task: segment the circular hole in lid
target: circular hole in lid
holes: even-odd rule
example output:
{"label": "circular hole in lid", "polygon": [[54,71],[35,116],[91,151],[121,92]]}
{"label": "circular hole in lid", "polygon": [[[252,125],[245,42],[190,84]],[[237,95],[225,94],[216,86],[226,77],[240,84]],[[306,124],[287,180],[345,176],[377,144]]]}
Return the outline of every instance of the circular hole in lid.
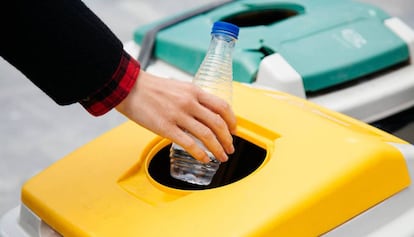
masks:
{"label": "circular hole in lid", "polygon": [[273,9],[269,9],[251,10],[237,13],[224,18],[222,20],[236,25],[240,27],[249,27],[263,25],[268,25],[279,22],[288,18],[295,16],[299,14],[299,12],[291,9],[286,9],[277,8]]}
{"label": "circular hole in lid", "polygon": [[247,176],[257,169],[263,162],[266,156],[266,150],[243,139],[235,136],[233,140],[234,141],[235,153],[229,156],[229,160],[226,162],[221,164],[210,185],[202,186],[192,184],[178,180],[170,176],[170,164],[169,153],[170,145],[164,147],[152,158],[149,164],[148,171],[151,177],[157,182],[161,184],[172,188],[186,190],[199,190],[215,188],[230,184],[239,180]]}

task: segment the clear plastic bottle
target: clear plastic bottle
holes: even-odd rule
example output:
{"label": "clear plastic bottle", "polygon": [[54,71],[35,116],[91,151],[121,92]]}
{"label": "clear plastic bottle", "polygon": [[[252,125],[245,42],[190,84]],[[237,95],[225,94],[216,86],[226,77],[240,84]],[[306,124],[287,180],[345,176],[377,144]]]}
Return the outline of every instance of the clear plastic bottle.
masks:
{"label": "clear plastic bottle", "polygon": [[[239,28],[235,25],[223,21],[219,21],[214,23],[211,34],[211,40],[209,48],[205,57],[192,82],[212,94],[216,95],[227,101],[231,106],[232,102],[232,54],[239,32]],[[180,146],[177,144],[173,143],[170,150],[170,172],[171,176],[177,179],[185,181],[189,183],[200,185],[209,185],[212,179],[221,164],[202,143],[202,142],[194,138],[205,150],[211,159],[210,163],[202,163],[195,159]]]}

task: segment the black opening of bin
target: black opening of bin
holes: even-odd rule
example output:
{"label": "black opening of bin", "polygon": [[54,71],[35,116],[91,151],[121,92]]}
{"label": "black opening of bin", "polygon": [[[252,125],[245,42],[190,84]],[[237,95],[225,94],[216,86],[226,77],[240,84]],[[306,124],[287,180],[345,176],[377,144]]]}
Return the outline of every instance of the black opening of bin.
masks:
{"label": "black opening of bin", "polygon": [[151,159],[149,166],[149,173],[154,180],[163,185],[177,189],[190,190],[198,190],[214,188],[226,185],[237,181],[247,176],[257,169],[263,162],[266,156],[266,150],[239,137],[234,136],[233,142],[234,140],[235,153],[229,156],[229,160],[226,162],[221,164],[219,169],[213,179],[210,185],[204,186],[195,185],[178,180],[170,176],[170,164],[169,155],[170,145],[163,148]]}
{"label": "black opening of bin", "polygon": [[226,17],[222,20],[236,25],[240,27],[249,27],[261,25],[268,25],[279,22],[288,18],[295,16],[300,12],[290,9],[275,8],[277,9],[267,9],[251,10],[239,13]]}

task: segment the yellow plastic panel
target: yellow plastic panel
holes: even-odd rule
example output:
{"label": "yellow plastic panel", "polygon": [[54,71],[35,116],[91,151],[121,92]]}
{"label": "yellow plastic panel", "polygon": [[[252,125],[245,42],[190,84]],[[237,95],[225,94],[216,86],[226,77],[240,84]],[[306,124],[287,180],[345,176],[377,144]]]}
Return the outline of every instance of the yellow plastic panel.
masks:
{"label": "yellow plastic panel", "polygon": [[407,143],[398,138],[341,114],[333,112],[301,99],[286,94],[251,88],[235,83],[234,94],[234,107],[238,120],[238,136],[266,150],[266,158],[260,167],[248,176],[236,182],[217,188],[193,191],[175,189],[156,182],[148,173],[148,164],[157,152],[169,145],[169,141],[161,138],[131,122],[127,122],[101,136],[65,157],[27,182],[22,191],[22,202],[47,223],[65,236],[133,237],[142,236],[316,236],[324,233],[366,210],[408,186],[410,182],[404,158],[400,152],[388,143]]}

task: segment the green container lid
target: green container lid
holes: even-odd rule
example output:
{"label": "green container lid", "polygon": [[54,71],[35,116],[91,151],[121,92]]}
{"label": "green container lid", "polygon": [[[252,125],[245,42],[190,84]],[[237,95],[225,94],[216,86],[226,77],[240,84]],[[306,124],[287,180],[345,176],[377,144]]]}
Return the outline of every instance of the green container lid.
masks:
{"label": "green container lid", "polygon": [[[210,39],[210,30],[213,23],[218,20],[230,22],[240,27],[239,38],[234,51],[233,72],[235,81],[250,83],[254,82],[261,61],[265,56],[275,53],[280,53],[292,67],[302,76],[304,86],[307,93],[317,91],[370,74],[407,60],[410,56],[407,44],[384,25],[384,21],[390,17],[380,9],[371,5],[348,0],[305,0],[289,1],[267,0],[246,0],[235,1],[214,9],[206,13],[195,16],[163,30],[158,33],[154,53],[156,57],[174,66],[191,74],[195,74],[205,55]],[[134,39],[139,45],[148,30],[169,19],[162,20],[139,28],[134,32]]]}

